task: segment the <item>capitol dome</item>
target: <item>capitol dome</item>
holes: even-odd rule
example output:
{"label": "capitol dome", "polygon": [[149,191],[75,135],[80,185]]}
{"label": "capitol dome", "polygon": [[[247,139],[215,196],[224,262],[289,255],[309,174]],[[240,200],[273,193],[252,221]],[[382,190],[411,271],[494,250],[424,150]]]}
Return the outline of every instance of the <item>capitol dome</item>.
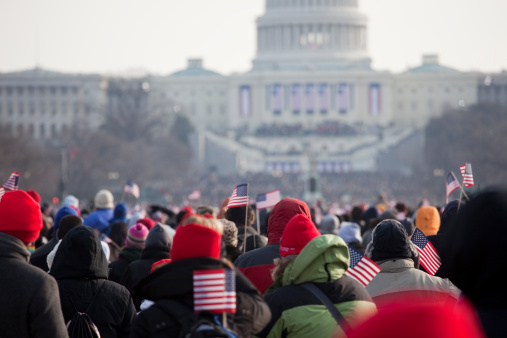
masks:
{"label": "capitol dome", "polygon": [[253,62],[254,70],[274,69],[287,70],[309,69],[314,70],[319,69],[370,68],[371,61],[367,52],[367,17],[358,11],[358,0],[266,0],[266,13],[257,19],[257,54]]}

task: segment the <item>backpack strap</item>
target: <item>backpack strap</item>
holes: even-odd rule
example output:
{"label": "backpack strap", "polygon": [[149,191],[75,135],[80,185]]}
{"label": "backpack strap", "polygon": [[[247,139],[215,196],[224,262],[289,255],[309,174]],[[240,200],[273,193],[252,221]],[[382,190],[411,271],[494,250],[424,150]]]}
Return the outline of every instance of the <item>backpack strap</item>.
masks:
{"label": "backpack strap", "polygon": [[312,283],[303,283],[298,286],[302,287],[310,292],[324,305],[325,305],[331,314],[343,331],[347,330],[349,326],[346,320],[326,294],[316,286]]}
{"label": "backpack strap", "polygon": [[[105,282],[105,280],[102,280],[102,282],[97,290],[93,296],[92,299],[86,309],[84,313],[87,313],[89,309],[96,297],[99,293],[101,289]],[[63,287],[63,282],[61,286],[62,290],[63,289],[73,308],[75,313],[77,313],[79,312],[74,304],[70,295],[65,287]]]}

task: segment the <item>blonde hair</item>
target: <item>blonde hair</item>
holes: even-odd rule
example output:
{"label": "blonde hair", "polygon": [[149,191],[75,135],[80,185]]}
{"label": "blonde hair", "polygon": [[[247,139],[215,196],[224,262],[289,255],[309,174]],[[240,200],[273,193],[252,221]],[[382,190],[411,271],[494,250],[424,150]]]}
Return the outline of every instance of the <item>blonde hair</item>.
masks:
{"label": "blonde hair", "polygon": [[204,217],[200,215],[192,215],[188,217],[181,223],[180,227],[181,226],[185,226],[189,224],[197,224],[214,230],[222,236],[223,234],[223,224],[215,219],[209,218]]}
{"label": "blonde hair", "polygon": [[274,261],[275,268],[272,271],[271,275],[273,280],[275,280],[279,277],[283,275],[284,270],[285,270],[289,263],[296,259],[298,255],[290,255],[280,258],[276,258]]}

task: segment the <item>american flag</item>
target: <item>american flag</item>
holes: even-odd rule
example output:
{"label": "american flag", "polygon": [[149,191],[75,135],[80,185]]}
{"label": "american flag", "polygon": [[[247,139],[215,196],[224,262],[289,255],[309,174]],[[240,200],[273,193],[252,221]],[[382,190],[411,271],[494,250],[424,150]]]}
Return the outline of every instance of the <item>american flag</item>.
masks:
{"label": "american flag", "polygon": [[446,202],[448,202],[448,199],[451,194],[451,193],[460,188],[459,182],[456,180],[452,174],[453,173],[448,173],[446,181]]}
{"label": "american flag", "polygon": [[371,84],[370,87],[369,94],[369,98],[370,114],[373,115],[378,115],[380,114],[381,102],[381,98],[380,85],[378,84]]}
{"label": "american flag", "polygon": [[13,172],[3,186],[5,189],[10,190],[18,190],[19,180],[20,174],[17,172]]}
{"label": "american flag", "polygon": [[248,85],[242,85],[240,88],[240,109],[241,115],[246,117],[251,115],[251,93],[250,86]]}
{"label": "american flag", "polygon": [[194,270],[193,275],[194,311],[196,314],[202,311],[209,311],[216,314],[223,313],[236,313],[236,307],[235,276],[234,270],[228,269],[214,269],[210,270]]}
{"label": "american flag", "polygon": [[461,165],[460,168],[463,178],[463,185],[466,187],[472,187],[474,184],[473,176],[472,172],[472,168],[470,163],[465,163],[465,165]]}
{"label": "american flag", "polygon": [[346,83],[342,83],[338,85],[337,102],[338,100],[338,109],[340,113],[345,113],[348,111],[349,107],[349,93],[348,86]]}
{"label": "american flag", "polygon": [[124,189],[124,193],[128,193],[131,194],[138,199],[139,199],[140,194],[140,190],[138,185],[135,183],[131,181],[128,181],[125,186]]}
{"label": "american flag", "polygon": [[422,232],[422,231],[416,228],[413,235],[411,239],[414,244],[415,244],[420,255],[420,263],[425,269],[429,274],[434,275],[441,265],[441,261],[439,256],[437,252],[431,243],[427,238]]}
{"label": "american flag", "polygon": [[314,105],[315,105],[314,101],[314,97],[315,93],[314,92],[314,85],[312,84],[308,84],[307,83],[305,92],[306,100],[306,109],[307,113],[313,113],[314,109]]}
{"label": "american flag", "polygon": [[377,264],[357,250],[348,245],[350,254],[350,260],[349,269],[346,271],[346,275],[355,279],[363,285],[366,286],[382,269]]}
{"label": "american flag", "polygon": [[283,86],[280,84],[273,84],[272,87],[271,109],[271,110],[276,113],[280,113],[283,109],[283,99],[284,95]]}
{"label": "american flag", "polygon": [[0,200],[1,202],[2,197],[5,193],[5,189],[2,187],[0,187]]}
{"label": "american flag", "polygon": [[330,90],[328,84],[320,84],[319,89],[320,109],[321,113],[325,113],[328,111],[329,107],[330,96],[329,94]]}
{"label": "american flag", "polygon": [[291,98],[291,108],[293,113],[299,113],[301,109],[301,88],[300,84],[294,84],[292,85]]}
{"label": "american flag", "polygon": [[256,208],[260,210],[260,209],[264,209],[269,208],[275,205],[279,202],[281,198],[280,194],[280,190],[277,190],[262,194],[258,194],[256,200]]}
{"label": "american flag", "polygon": [[197,200],[201,199],[201,194],[200,190],[196,190],[198,189],[194,190],[188,195],[188,200]]}
{"label": "american flag", "polygon": [[234,207],[246,206],[248,203],[248,184],[239,184],[234,190],[229,201],[227,208]]}

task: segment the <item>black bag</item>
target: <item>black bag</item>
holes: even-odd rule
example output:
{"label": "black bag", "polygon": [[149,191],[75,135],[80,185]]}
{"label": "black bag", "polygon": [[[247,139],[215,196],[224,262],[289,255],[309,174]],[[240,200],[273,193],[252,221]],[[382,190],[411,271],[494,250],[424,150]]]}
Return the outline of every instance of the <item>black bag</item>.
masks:
{"label": "black bag", "polygon": [[100,338],[101,336],[99,331],[97,327],[93,322],[87,313],[96,297],[99,293],[104,283],[104,280],[94,295],[87,308],[84,312],[78,312],[69,294],[65,291],[75,312],[75,313],[71,319],[67,324],[67,328],[68,332],[70,338]]}
{"label": "black bag", "polygon": [[163,299],[156,302],[153,306],[160,309],[174,319],[180,324],[180,329],[179,338],[236,338],[238,335],[231,330],[224,328],[217,315],[215,315],[210,312],[200,312],[197,316],[194,311],[183,304],[177,301],[169,299]]}

